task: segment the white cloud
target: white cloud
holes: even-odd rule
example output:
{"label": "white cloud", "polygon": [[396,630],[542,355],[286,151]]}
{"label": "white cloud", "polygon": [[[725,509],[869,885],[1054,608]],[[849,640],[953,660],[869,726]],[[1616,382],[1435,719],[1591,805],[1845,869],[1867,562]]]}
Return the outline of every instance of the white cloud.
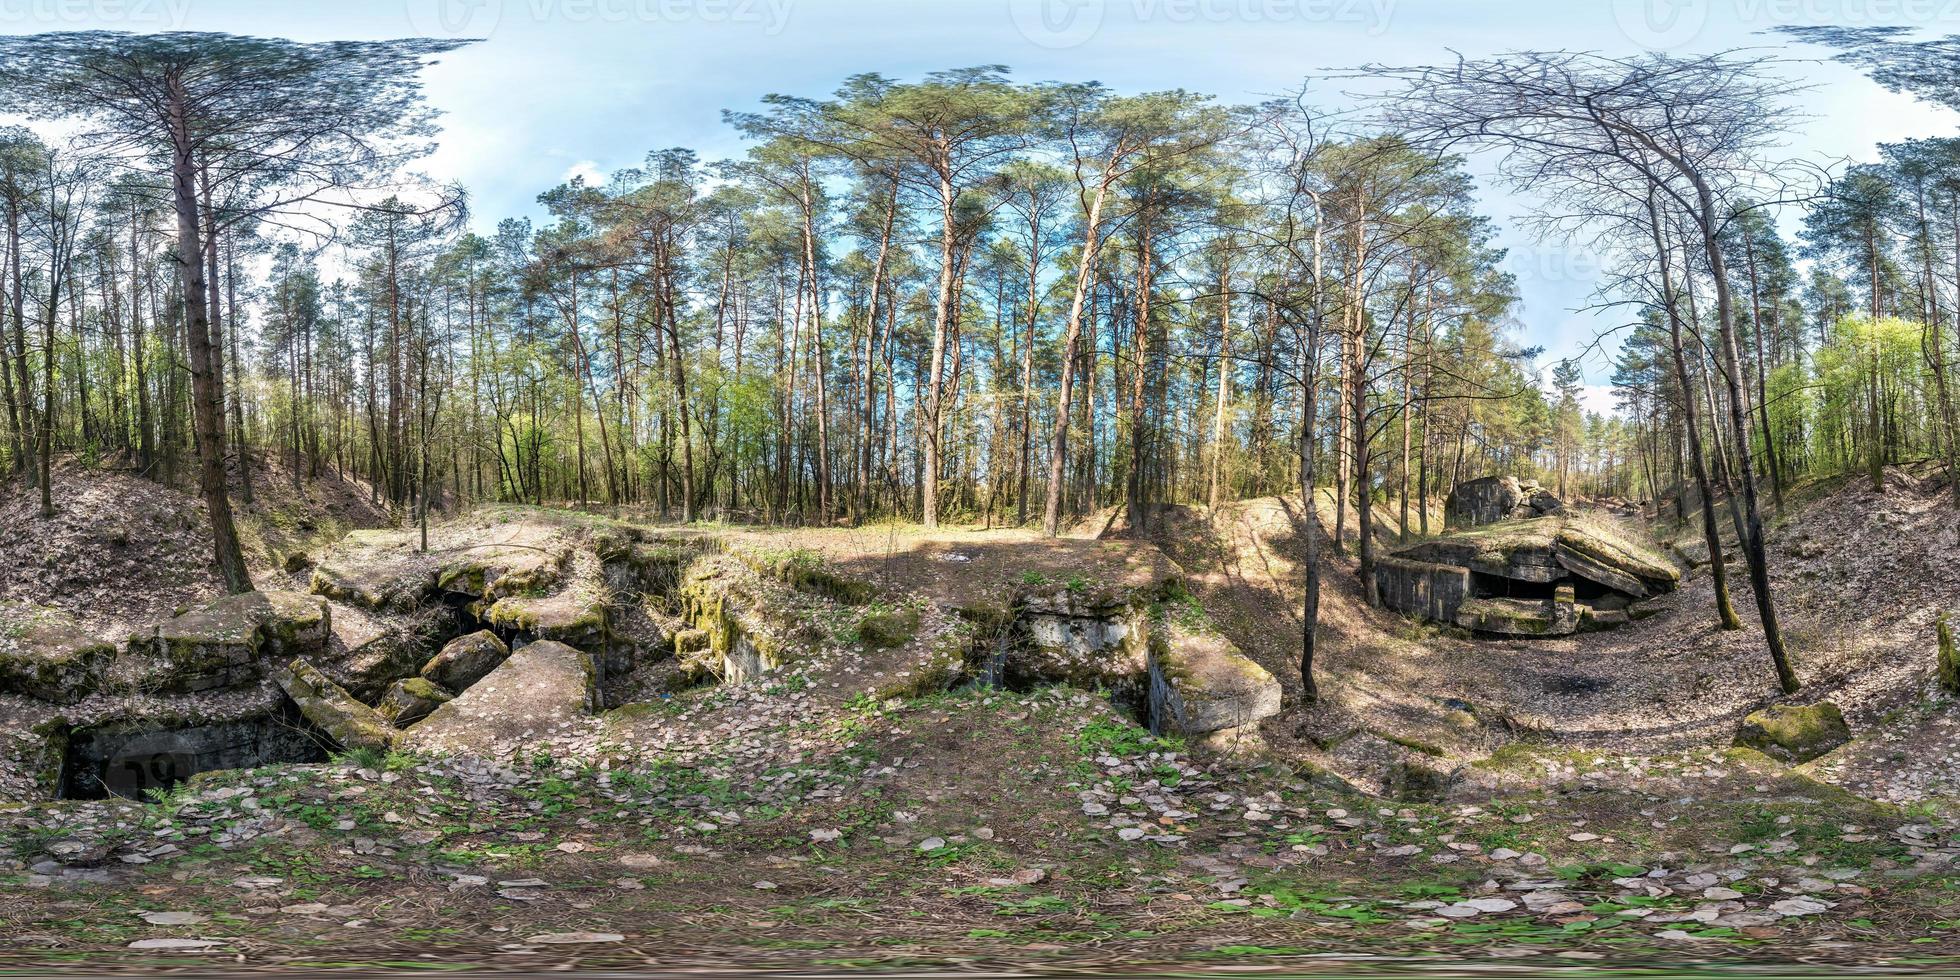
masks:
{"label": "white cloud", "polygon": [[568,182],[576,178],[583,178],[586,184],[593,186],[601,186],[605,184],[607,179],[605,174],[599,168],[596,161],[587,159],[575,163],[561,175],[561,181]]}

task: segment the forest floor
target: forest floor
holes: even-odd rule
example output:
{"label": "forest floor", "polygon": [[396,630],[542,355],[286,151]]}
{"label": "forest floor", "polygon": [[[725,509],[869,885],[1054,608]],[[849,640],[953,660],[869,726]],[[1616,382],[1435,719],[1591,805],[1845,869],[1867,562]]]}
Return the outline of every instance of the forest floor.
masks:
{"label": "forest floor", "polygon": [[[52,494],[57,509],[54,519],[41,518],[39,489],[14,480],[0,482],[0,577],[0,600],[23,600],[63,609],[104,637],[126,637],[129,630],[219,594],[223,584],[210,563],[210,526],[201,500],[189,487],[178,489],[121,470],[87,467],[71,462],[54,467]],[[233,505],[248,563],[257,579],[271,580],[287,556],[337,539],[348,529],[380,527],[391,521],[385,505],[370,501],[368,485],[328,473],[295,483],[290,470],[277,461],[259,461],[254,467],[254,501],[247,503],[234,491]]]}
{"label": "forest floor", "polygon": [[[1945,544],[1955,521],[1943,488],[1901,472],[1881,495],[1854,485],[1815,487],[1774,525],[1772,559],[1806,694],[1842,703],[1859,739],[1806,767],[1727,747],[1738,715],[1775,691],[1755,630],[1714,631],[1705,574],[1663,602],[1664,613],[1615,632],[1528,643],[1481,641],[1366,608],[1345,559],[1328,560],[1318,703],[1302,705],[1297,680],[1299,498],[1160,512],[1148,538],[1043,538],[1021,529],[689,529],[822,553],[829,568],[948,606],[996,597],[1031,579],[1117,584],[1183,574],[1215,624],[1287,685],[1287,709],[1265,723],[1259,750],[1218,755],[1150,735],[1093,691],[974,688],[890,698],[783,682],[694,689],[580,719],[501,756],[355,753],[329,763],[204,774],[161,801],[0,801],[0,973],[513,970],[1124,973],[1607,975],[1631,966],[1691,975],[1960,971],[1960,774],[1955,773],[1960,707],[1930,693],[1932,615],[1960,601]],[[72,516],[40,528],[18,489],[0,497],[0,562],[46,570],[5,584],[8,595],[70,606],[106,629],[198,598],[195,503],[128,479],[64,470]],[[278,559],[339,528],[386,521],[355,487],[322,491],[253,547],[270,582]],[[1396,799],[1395,775],[1414,765],[1449,774],[1442,800]],[[129,538],[178,564],[125,558],[86,529],[140,519]]]}

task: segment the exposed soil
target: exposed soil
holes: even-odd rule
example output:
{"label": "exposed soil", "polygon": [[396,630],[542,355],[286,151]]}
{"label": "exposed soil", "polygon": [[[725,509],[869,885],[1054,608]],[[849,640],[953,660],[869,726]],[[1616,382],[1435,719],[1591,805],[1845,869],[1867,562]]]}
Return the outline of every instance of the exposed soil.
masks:
{"label": "exposed soil", "polygon": [[[54,518],[41,517],[39,489],[18,478],[0,480],[0,569],[0,599],[26,600],[68,611],[103,636],[114,637],[221,593],[221,584],[212,567],[209,524],[201,500],[191,488],[174,488],[129,473],[84,467],[71,462],[53,468]],[[368,502],[366,486],[326,475],[295,490],[286,470],[275,462],[255,467],[255,501],[247,506],[233,496],[242,542],[253,567],[268,576],[286,555],[338,537],[346,529],[380,526],[390,520],[385,509]]]}
{"label": "exposed soil", "polygon": [[[1743,565],[1731,549],[1730,587],[1744,630],[1723,632],[1714,621],[1712,579],[1703,569],[1679,591],[1650,601],[1657,615],[1610,631],[1530,641],[1477,638],[1368,607],[1361,601],[1351,556],[1328,558],[1336,572],[1323,577],[1322,638],[1317,673],[1328,706],[1299,732],[1321,742],[1355,727],[1475,757],[1517,737],[1608,751],[1661,751],[1695,744],[1724,743],[1744,714],[1778,698]],[[1960,573],[1947,556],[1953,521],[1946,489],[1895,469],[1884,495],[1860,486],[1821,489],[1772,526],[1769,542],[1781,617],[1805,689],[1798,702],[1830,697],[1858,727],[1877,724],[1905,706],[1934,699],[1932,622],[1941,609],[1960,607]],[[1289,697],[1297,697],[1302,508],[1297,497],[1257,499],[1225,507],[1212,521],[1195,509],[1175,509],[1156,538],[1202,588],[1208,611],[1242,648],[1287,683]],[[1883,797],[1908,801],[1943,792],[1953,778],[1944,759],[1924,763],[1949,775],[1892,775],[1851,764],[1829,770],[1839,778],[1901,783]],[[1466,727],[1452,710],[1472,706],[1482,725]],[[1308,745],[1295,747],[1323,763],[1339,764]],[[1332,513],[1322,501],[1323,553]],[[1931,714],[1934,732],[1950,711]]]}
{"label": "exposed soil", "polygon": [[[0,803],[0,970],[84,963],[103,972],[356,968],[380,973],[441,968],[663,970],[1005,969],[1023,973],[1434,970],[1444,960],[1492,976],[1674,965],[1839,975],[1859,967],[1938,970],[1960,963],[1959,711],[1930,690],[1932,615],[1960,601],[1944,551],[1953,516],[1943,488],[1903,471],[1882,495],[1853,486],[1814,488],[1772,534],[1783,605],[1809,696],[1843,704],[1859,739],[1806,767],[1727,747],[1739,714],[1775,691],[1755,630],[1713,630],[1706,575],[1659,602],[1660,614],[1612,632],[1529,642],[1486,641],[1367,608],[1346,558],[1327,561],[1317,704],[1303,704],[1298,679],[1300,500],[1268,497],[1221,510],[1157,509],[1145,540],[1103,515],[1053,542],[1025,530],[659,528],[634,516],[491,507],[431,528],[431,556],[374,534],[321,557],[380,581],[422,571],[464,549],[545,547],[563,529],[639,527],[659,543],[695,538],[713,559],[817,554],[824,572],[873,586],[869,598],[847,606],[785,579],[748,586],[771,602],[800,646],[780,670],[743,685],[681,680],[678,662],[652,650],[626,686],[634,702],[428,752],[351,752],[329,763],[205,773],[154,804],[119,800]],[[953,609],[998,600],[1032,584],[1149,585],[1180,574],[1199,596],[1202,616],[1283,682],[1287,708],[1232,753],[1149,736],[1096,689],[917,688],[906,683],[933,631],[966,628]],[[188,556],[196,531],[174,527],[194,505],[88,474],[73,506],[105,523],[130,506]],[[876,650],[854,633],[865,612],[926,608],[916,643]],[[116,590],[80,572],[99,567],[197,592],[131,564],[77,566],[77,588]],[[657,639],[675,628],[673,609],[650,604],[634,627]],[[170,609],[153,597],[131,601],[94,625]],[[303,546],[294,533],[254,548],[261,563]],[[53,603],[57,587],[38,577],[17,594]],[[78,524],[35,541],[84,548]]]}

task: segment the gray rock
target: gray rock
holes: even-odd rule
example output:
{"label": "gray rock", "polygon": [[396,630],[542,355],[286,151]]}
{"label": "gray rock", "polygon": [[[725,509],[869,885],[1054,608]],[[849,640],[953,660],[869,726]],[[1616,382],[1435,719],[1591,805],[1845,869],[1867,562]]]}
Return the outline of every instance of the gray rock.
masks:
{"label": "gray rock", "polygon": [[1491,476],[1464,482],[1454,487],[1446,500],[1445,526],[1454,528],[1475,526],[1557,513],[1563,510],[1563,503],[1556,495],[1533,481],[1523,481],[1511,476]]}
{"label": "gray rock", "polygon": [[379,712],[355,699],[303,658],[297,658],[285,665],[271,669],[272,677],[295,703],[303,716],[347,749],[369,748],[387,751],[396,745],[399,734]]}
{"label": "gray rock", "polygon": [[449,751],[481,751],[495,741],[507,741],[542,732],[582,716],[593,701],[594,668],[588,655],[556,641],[540,641],[521,647],[480,682],[440,706],[406,733],[418,747]]}
{"label": "gray rock", "polygon": [[382,716],[398,727],[405,727],[425,717],[442,704],[454,699],[452,694],[424,677],[418,676],[397,681],[390,685],[375,707]]}
{"label": "gray rock", "polygon": [[1262,720],[1280,712],[1282,687],[1268,671],[1241,653],[1230,641],[1214,633],[1193,631],[1169,624],[1150,645],[1150,703],[1153,728],[1161,732],[1185,735],[1203,735],[1248,730]]}
{"label": "gray rock", "polygon": [[421,668],[419,676],[439,686],[454,691],[465,690],[491,672],[510,655],[509,649],[495,633],[486,629],[450,640],[441,651]]}
{"label": "gray rock", "polygon": [[0,602],[0,693],[17,693],[58,704],[74,704],[98,689],[103,672],[114,658],[114,645],[89,636],[72,617],[58,610],[20,603]]}
{"label": "gray rock", "polygon": [[1388,556],[1378,559],[1376,566],[1377,585],[1382,602],[1389,609],[1437,622],[1454,622],[1460,604],[1471,595],[1471,577],[1469,569],[1465,567]]}

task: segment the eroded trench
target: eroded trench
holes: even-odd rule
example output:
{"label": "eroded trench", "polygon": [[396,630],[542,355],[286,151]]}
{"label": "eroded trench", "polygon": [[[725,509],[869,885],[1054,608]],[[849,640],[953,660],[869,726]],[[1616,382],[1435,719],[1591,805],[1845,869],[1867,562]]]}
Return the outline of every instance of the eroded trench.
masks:
{"label": "eroded trench", "polygon": [[[405,648],[374,660],[383,665],[355,678],[342,669],[348,650],[322,650],[315,658],[335,669],[337,691],[367,711],[386,701],[385,689],[424,674],[423,666],[452,642],[487,630],[507,647],[505,659],[537,641],[554,640],[573,648],[583,661],[586,683],[584,712],[600,712],[637,700],[708,686],[746,683],[800,657],[796,629],[772,630],[765,593],[743,592],[740,578],[711,587],[685,581],[695,560],[728,555],[723,549],[661,547],[657,558],[608,556],[600,563],[605,599],[597,627],[573,636],[490,621],[482,594],[440,587],[398,619],[415,625],[401,631]],[[55,794],[66,799],[147,798],[203,772],[322,762],[350,746],[311,718],[281,685],[265,684],[263,698],[234,697],[230,711],[185,711],[170,717],[121,717],[63,728],[50,737],[59,747]],[[1142,605],[1092,602],[1065,596],[1017,597],[979,616],[968,610],[946,610],[971,623],[945,674],[925,681],[940,688],[978,685],[1020,691],[1061,683],[1104,693],[1116,708],[1157,733],[1168,728],[1174,692],[1157,672],[1147,646]],[[841,607],[873,607],[844,581],[796,579],[778,583]],[[458,697],[503,665],[501,660],[449,694]]]}

